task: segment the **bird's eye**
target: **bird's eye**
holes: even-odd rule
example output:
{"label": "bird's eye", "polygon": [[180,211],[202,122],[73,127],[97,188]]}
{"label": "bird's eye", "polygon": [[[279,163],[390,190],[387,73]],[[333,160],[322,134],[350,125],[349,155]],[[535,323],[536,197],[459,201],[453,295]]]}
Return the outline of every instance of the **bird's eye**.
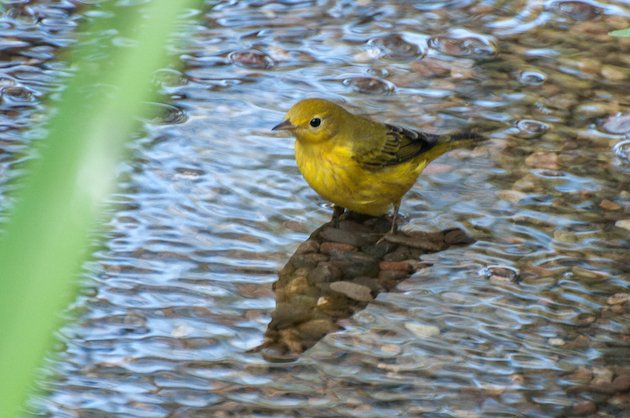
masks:
{"label": "bird's eye", "polygon": [[315,128],[321,125],[321,119],[319,118],[313,118],[310,122],[310,126]]}

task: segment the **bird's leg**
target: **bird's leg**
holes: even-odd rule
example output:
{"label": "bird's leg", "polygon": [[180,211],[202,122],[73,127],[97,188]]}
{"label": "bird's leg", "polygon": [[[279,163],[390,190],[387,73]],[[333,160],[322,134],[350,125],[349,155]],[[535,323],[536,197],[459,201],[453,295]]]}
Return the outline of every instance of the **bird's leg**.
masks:
{"label": "bird's leg", "polygon": [[344,213],[346,209],[342,207],[337,205],[333,205],[333,213],[332,218],[333,226],[336,228],[340,227],[339,226],[339,222],[341,217]]}
{"label": "bird's leg", "polygon": [[391,227],[389,233],[393,235],[397,234],[397,223],[398,215],[400,204],[400,202],[396,202],[395,204],[394,202],[394,208]]}

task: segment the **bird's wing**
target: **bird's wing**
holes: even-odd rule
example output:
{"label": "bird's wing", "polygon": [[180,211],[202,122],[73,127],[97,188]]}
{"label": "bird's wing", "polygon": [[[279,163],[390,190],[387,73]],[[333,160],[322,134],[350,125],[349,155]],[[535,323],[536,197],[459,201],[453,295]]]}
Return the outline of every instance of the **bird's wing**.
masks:
{"label": "bird's wing", "polygon": [[406,162],[434,147],[438,142],[439,136],[408,129],[389,124],[385,124],[385,139],[378,141],[366,141],[355,148],[354,160],[366,169],[374,170]]}

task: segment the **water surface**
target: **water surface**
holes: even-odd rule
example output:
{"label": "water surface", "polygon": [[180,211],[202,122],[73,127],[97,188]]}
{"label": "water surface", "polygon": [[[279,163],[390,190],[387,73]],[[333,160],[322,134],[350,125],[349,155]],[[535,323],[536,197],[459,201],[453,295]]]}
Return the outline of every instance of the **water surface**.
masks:
{"label": "water surface", "polygon": [[[30,402],[34,414],[59,417],[141,416],[146,417],[243,416],[552,416],[599,413],[601,417],[630,415],[630,289],[630,40],[608,37],[607,32],[629,26],[630,9],[627,2],[533,1],[512,2],[246,1],[222,2],[199,11],[197,21],[189,20],[190,41],[181,52],[182,69],[163,69],[154,75],[164,99],[158,114],[130,144],[133,158],[120,165],[119,192],[113,197],[104,244],[84,270],[85,289],[70,309],[79,319],[62,330],[57,360],[48,363],[44,394]],[[247,351],[261,343],[275,303],[272,287],[278,271],[310,233],[329,219],[330,209],[305,183],[294,165],[292,140],[270,131],[294,101],[313,96],[328,98],[377,119],[437,133],[474,127],[492,138],[477,149],[454,151],[430,165],[402,204],[407,229],[433,231],[459,226],[475,238],[475,244],[421,257],[432,263],[343,323],[295,361],[278,365]],[[45,116],[44,98],[55,99],[70,71],[63,52],[75,40],[77,24],[98,12],[96,2],[62,1],[5,1],[0,26],[0,194],[9,193],[8,178],[19,174],[23,153],[41,133],[35,128]]]}

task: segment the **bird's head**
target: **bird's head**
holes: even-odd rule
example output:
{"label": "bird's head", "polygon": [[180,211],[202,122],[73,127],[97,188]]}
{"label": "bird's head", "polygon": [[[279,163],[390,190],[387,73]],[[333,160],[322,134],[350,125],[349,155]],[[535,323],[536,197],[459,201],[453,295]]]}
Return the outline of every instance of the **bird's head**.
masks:
{"label": "bird's head", "polygon": [[274,130],[287,130],[293,133],[298,141],[309,143],[320,143],[330,140],[338,133],[340,128],[344,125],[344,120],[351,116],[346,110],[332,102],[322,99],[305,99],[292,106],[287,113],[284,121],[271,129]]}

